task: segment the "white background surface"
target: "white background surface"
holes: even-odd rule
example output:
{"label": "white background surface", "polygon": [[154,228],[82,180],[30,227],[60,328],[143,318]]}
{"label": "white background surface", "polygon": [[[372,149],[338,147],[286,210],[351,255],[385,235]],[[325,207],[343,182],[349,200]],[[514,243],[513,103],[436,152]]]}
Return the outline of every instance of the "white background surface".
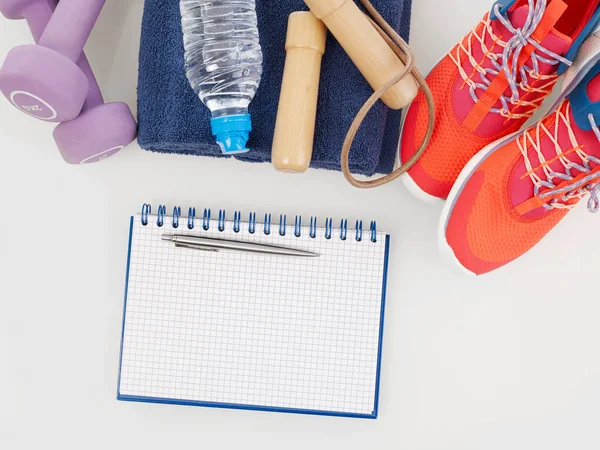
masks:
{"label": "white background surface", "polygon": [[[51,126],[23,116],[0,98],[0,282],[0,449],[65,448],[119,448],[368,449],[599,449],[600,385],[599,219],[582,207],[570,214],[555,233],[518,262],[481,279],[469,279],[453,273],[439,261],[436,239],[439,208],[427,206],[411,197],[400,182],[372,191],[361,192],[347,185],[341,174],[314,170],[302,176],[280,175],[270,167],[198,158],[153,155],[133,146],[101,164],[74,168],[63,163],[51,139]],[[115,400],[129,216],[145,203],[190,206],[265,211],[276,213],[378,219],[381,228],[393,234],[384,350],[380,419],[372,421],[155,405],[120,403]],[[126,100],[134,108],[142,1],[109,1],[86,49],[108,100]],[[426,71],[482,17],[491,0],[415,0],[412,42],[421,70]],[[1,19],[0,62],[12,46],[31,41],[25,24]]]}

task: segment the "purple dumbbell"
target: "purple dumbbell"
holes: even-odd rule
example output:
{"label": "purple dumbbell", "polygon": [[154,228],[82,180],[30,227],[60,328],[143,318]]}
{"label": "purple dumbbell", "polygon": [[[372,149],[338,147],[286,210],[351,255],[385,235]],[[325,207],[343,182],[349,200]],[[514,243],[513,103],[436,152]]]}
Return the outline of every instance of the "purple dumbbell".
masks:
{"label": "purple dumbbell", "polygon": [[[111,156],[136,139],[137,126],[129,108],[125,103],[116,103],[104,104],[100,89],[87,59],[82,52],[77,63],[78,69],[85,76],[88,89],[80,115],[73,120],[58,125],[54,132],[54,138],[64,159],[71,164],[91,163]],[[8,19],[26,19],[36,42],[40,40],[52,16],[57,4],[57,0],[0,0],[0,12]],[[31,115],[36,112],[42,114],[41,118],[48,117],[48,112],[54,113],[50,110],[45,110],[44,105],[18,104],[29,98],[35,100],[34,97],[16,94],[8,97],[18,108]],[[3,77],[5,73],[4,66],[0,72],[0,86],[4,91]],[[12,78],[18,78],[18,74],[13,71]]]}
{"label": "purple dumbbell", "polygon": [[60,0],[40,37],[37,45],[25,45],[14,48],[8,54],[0,73],[0,88],[4,94],[15,106],[40,119],[55,122],[61,122],[74,119],[80,114],[89,91],[89,82],[83,71],[76,64],[82,54],[84,46],[106,0]]}

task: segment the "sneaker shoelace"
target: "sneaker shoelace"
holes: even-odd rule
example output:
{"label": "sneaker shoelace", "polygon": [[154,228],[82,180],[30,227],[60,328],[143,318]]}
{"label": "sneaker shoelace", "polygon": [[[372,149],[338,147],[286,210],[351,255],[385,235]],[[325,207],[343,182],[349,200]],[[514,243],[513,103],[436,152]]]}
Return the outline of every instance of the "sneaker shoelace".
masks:
{"label": "sneaker shoelace", "polygon": [[[492,108],[490,112],[497,113],[508,119],[521,119],[531,117],[551,92],[559,77],[554,73],[548,75],[540,73],[539,67],[540,63],[557,66],[562,63],[571,66],[572,62],[544,47],[532,37],[543,18],[546,10],[547,0],[529,0],[529,10],[526,22],[522,28],[515,28],[506,14],[502,14],[500,3],[493,6],[493,11],[497,18],[512,35],[506,43],[494,33],[489,12],[484,18],[481,36],[477,32],[479,26],[473,29],[467,39],[467,47],[462,41],[449,55],[457,67],[464,82],[463,86],[468,85],[472,99],[476,104],[480,99],[477,90],[485,92],[490,86],[494,78],[503,72],[507,79],[511,93],[510,97],[503,95],[499,98],[501,108]],[[531,44],[535,50],[530,56],[531,68],[526,64],[519,65],[519,59],[524,48]],[[466,54],[474,69],[470,75],[463,68],[461,62],[461,51]],[[479,42],[484,56],[483,61],[479,62],[473,56],[474,39]],[[484,68],[483,63],[486,58],[490,60],[492,67]],[[487,34],[492,38],[491,49],[486,44]],[[539,94],[532,101],[526,101],[525,96]],[[492,52],[497,45],[503,49],[502,53]],[[478,82],[472,78],[478,73],[482,81]],[[522,106],[524,111],[517,113],[513,110]]]}
{"label": "sneaker shoelace", "polygon": [[[591,195],[587,206],[590,212],[597,213],[600,209],[600,159],[585,152],[584,147],[578,143],[571,121],[571,104],[566,99],[556,112],[554,130],[549,130],[542,120],[535,128],[526,131],[516,140],[525,162],[527,172],[522,178],[529,176],[533,183],[535,196],[532,203],[524,212],[530,211],[536,207],[543,207],[547,209],[568,209],[572,208],[587,195]],[[555,146],[556,154],[555,159],[547,160],[542,151],[542,140],[544,136],[548,137]],[[559,131],[562,125],[566,126],[572,148],[564,152],[559,142]],[[595,134],[600,143],[600,131],[593,114],[589,114],[588,118]],[[528,151],[529,146],[534,149],[540,164],[535,168],[530,159]],[[561,162],[564,172],[559,172],[552,169],[551,165],[557,161]],[[570,159],[571,154],[577,156],[579,162]],[[546,179],[536,173],[542,171]],[[579,173],[573,176],[573,171]]]}

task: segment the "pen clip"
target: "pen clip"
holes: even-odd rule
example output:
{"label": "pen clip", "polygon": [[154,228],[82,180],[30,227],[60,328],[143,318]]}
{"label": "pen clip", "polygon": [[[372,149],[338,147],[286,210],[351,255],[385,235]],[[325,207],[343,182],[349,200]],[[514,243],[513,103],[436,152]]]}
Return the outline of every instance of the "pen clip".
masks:
{"label": "pen clip", "polygon": [[198,250],[202,251],[218,253],[219,249],[217,248],[205,246],[197,245],[183,244],[179,243],[175,243],[175,247],[179,249],[183,249]]}

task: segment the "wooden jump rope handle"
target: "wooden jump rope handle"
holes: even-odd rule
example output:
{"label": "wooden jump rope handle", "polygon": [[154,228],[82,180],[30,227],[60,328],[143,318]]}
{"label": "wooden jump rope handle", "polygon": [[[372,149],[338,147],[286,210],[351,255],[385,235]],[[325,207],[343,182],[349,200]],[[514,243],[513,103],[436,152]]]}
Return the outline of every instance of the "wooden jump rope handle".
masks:
{"label": "wooden jump rope handle", "polygon": [[[341,45],[372,87],[375,92],[405,70],[405,66],[373,25],[369,19],[352,0],[304,0],[307,5],[316,17],[322,20]],[[419,89],[418,85],[413,76],[409,75],[387,90],[381,99],[388,107],[396,110],[404,108],[417,96]]]}
{"label": "wooden jump rope handle", "polygon": [[287,34],[286,49],[287,53],[272,151],[272,159],[275,169],[286,172],[303,172],[307,170],[312,158],[322,58],[325,50],[327,31],[323,23],[310,12],[297,12],[290,15]]}
{"label": "wooden jump rope handle", "polygon": [[[369,16],[364,15],[352,0],[304,0],[315,14],[323,20],[369,81],[375,90],[373,94],[359,111],[348,132],[341,151],[341,166],[344,176],[351,185],[362,189],[378,187],[397,179],[413,167],[425,152],[433,135],[436,111],[432,93],[425,79],[415,66],[414,58],[407,43],[385,20],[369,0],[359,0]],[[354,140],[364,120],[372,108],[380,99],[393,108],[400,105],[405,106],[417,96],[419,87],[427,105],[429,117],[427,130],[424,138],[414,155],[391,173],[380,178],[365,181],[356,179],[351,172],[349,165],[349,155]],[[368,56],[372,52],[386,62],[380,65],[380,60],[374,61]],[[382,40],[397,60],[392,61],[390,53],[381,47]],[[387,70],[386,76],[377,77],[377,70]],[[376,38],[375,34],[379,35],[380,39]]]}

